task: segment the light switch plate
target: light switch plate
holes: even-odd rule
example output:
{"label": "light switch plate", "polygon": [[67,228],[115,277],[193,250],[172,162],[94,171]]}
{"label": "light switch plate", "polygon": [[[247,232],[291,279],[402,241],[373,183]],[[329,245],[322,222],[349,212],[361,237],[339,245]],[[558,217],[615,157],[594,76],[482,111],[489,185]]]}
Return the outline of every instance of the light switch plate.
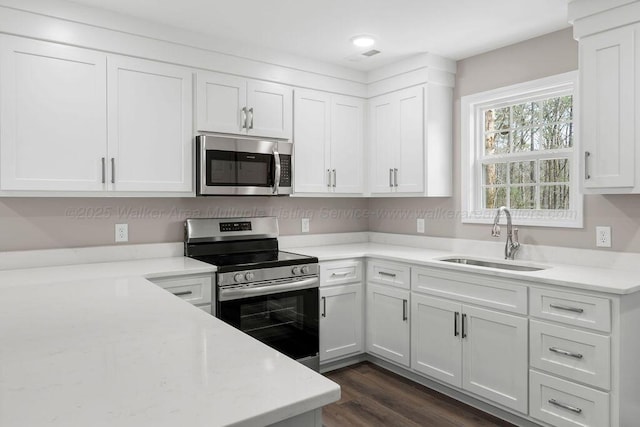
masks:
{"label": "light switch plate", "polygon": [[310,230],[310,219],[308,218],[302,218],[301,221],[301,232],[304,233],[308,233]]}
{"label": "light switch plate", "polygon": [[611,226],[596,226],[596,246],[598,247],[611,248]]}
{"label": "light switch plate", "polygon": [[425,233],[425,219],[423,218],[418,218],[417,221],[417,232],[420,233]]}

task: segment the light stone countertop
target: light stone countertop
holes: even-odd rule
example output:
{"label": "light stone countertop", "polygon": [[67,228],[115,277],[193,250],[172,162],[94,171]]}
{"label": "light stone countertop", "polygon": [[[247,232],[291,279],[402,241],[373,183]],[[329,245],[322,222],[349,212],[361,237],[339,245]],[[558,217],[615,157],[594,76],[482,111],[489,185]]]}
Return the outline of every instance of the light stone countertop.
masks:
{"label": "light stone countertop", "polygon": [[141,259],[126,261],[119,261],[53,266],[7,270],[0,270],[0,287],[7,286],[46,283],[53,283],[61,281],[67,282],[101,278],[138,277],[153,278],[192,274],[204,274],[214,272],[216,267],[187,257],[180,256],[176,257]]}
{"label": "light stone countertop", "polygon": [[[126,263],[107,263],[97,270],[109,277],[87,279],[87,271],[97,267],[90,265],[33,269],[34,277],[19,271],[2,272],[0,294],[0,426],[63,426],[67,427],[104,426],[262,426],[313,410],[339,399],[339,386],[324,377],[176,297],[141,277],[114,277],[107,272]],[[160,263],[163,274],[180,270],[181,260],[148,260]],[[182,271],[195,272],[207,271],[207,267],[194,264],[185,258]],[[49,281],[41,280],[49,272]],[[129,265],[128,274],[136,269]]]}
{"label": "light stone countertop", "polygon": [[640,276],[639,272],[616,269],[596,268],[575,265],[518,261],[510,261],[466,255],[471,258],[535,266],[546,268],[542,270],[529,272],[506,270],[443,262],[441,258],[451,258],[464,257],[465,253],[456,253],[448,251],[374,243],[358,243],[354,244],[328,245],[286,248],[284,250],[318,257],[320,261],[338,260],[343,259],[368,257],[421,265],[428,267],[444,268],[462,272],[474,273],[513,279],[525,280],[531,282],[620,295],[633,293],[640,290]]}

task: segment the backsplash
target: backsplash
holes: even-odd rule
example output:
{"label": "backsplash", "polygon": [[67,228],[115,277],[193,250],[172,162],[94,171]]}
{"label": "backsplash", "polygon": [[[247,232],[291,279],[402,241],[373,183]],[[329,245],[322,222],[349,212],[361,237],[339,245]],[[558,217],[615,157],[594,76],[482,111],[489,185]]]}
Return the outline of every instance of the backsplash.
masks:
{"label": "backsplash", "polygon": [[209,197],[202,198],[0,198],[0,251],[8,251],[109,245],[114,244],[114,224],[127,223],[129,227],[129,244],[176,242],[183,241],[183,222],[186,217],[201,217],[278,216],[281,236],[301,234],[301,218],[310,218],[310,234],[368,231],[368,217],[364,214],[368,206],[368,199],[342,198],[338,199],[279,197]]}

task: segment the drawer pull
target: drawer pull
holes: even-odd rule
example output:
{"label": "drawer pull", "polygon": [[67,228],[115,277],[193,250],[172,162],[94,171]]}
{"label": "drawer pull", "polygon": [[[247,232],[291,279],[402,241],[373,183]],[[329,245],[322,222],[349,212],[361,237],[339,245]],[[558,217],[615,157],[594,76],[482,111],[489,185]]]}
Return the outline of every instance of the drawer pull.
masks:
{"label": "drawer pull", "polygon": [[378,274],[382,276],[386,276],[394,278],[396,277],[396,275],[395,273],[391,273],[382,271],[381,270]]}
{"label": "drawer pull", "polygon": [[561,402],[559,402],[554,399],[549,399],[548,402],[549,403],[555,406],[574,412],[578,414],[582,413],[582,409],[580,408],[574,407]]}
{"label": "drawer pull", "polygon": [[193,292],[191,291],[183,291],[179,292],[173,292],[173,295],[178,296],[184,296],[193,294]]}
{"label": "drawer pull", "polygon": [[550,304],[550,307],[553,308],[561,310],[573,312],[577,313],[581,313],[580,314],[584,312],[584,309],[580,308],[572,307],[561,305]]}
{"label": "drawer pull", "polygon": [[344,277],[348,275],[350,273],[348,272],[344,272],[338,273],[334,272],[333,274],[332,272],[332,277],[336,276],[340,277]]}
{"label": "drawer pull", "polygon": [[584,355],[577,353],[575,353],[565,350],[554,347],[549,347],[549,351],[563,355],[571,357],[578,359],[582,359]]}

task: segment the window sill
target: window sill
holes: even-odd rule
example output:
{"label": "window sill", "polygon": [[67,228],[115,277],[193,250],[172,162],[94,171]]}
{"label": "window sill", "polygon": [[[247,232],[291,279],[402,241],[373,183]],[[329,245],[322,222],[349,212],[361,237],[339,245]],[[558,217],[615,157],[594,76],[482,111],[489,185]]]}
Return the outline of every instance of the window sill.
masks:
{"label": "window sill", "polygon": [[[582,214],[575,211],[569,211],[563,212],[559,211],[515,210],[510,210],[514,226],[548,227],[559,228],[584,228]],[[490,210],[482,210],[469,212],[462,217],[462,223],[477,224],[493,224],[498,209],[492,209]],[[505,223],[505,218],[502,214],[500,221],[501,225]]]}

